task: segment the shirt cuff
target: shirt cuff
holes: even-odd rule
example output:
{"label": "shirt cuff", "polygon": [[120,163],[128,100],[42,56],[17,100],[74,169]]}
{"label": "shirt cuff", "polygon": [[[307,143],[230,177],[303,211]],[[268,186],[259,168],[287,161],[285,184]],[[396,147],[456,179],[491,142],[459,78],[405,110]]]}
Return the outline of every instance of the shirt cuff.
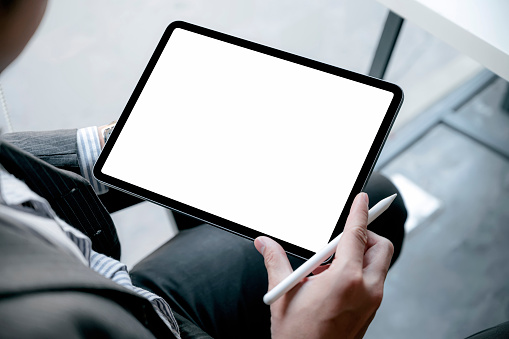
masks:
{"label": "shirt cuff", "polygon": [[90,182],[97,195],[108,192],[108,187],[96,180],[93,174],[93,167],[101,152],[101,148],[98,134],[98,130],[96,126],[82,128],[77,130],[78,159],[82,176]]}

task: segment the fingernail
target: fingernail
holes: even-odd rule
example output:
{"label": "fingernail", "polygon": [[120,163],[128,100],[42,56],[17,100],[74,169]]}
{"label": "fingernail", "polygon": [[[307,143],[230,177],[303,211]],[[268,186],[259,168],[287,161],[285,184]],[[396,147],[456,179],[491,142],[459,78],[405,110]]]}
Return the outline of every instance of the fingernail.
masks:
{"label": "fingernail", "polygon": [[363,198],[365,202],[365,203],[369,208],[369,197],[367,193],[363,192]]}
{"label": "fingernail", "polygon": [[[263,255],[265,248],[265,244],[261,238],[256,238],[258,239],[255,239],[255,247],[259,252],[259,253]],[[258,244],[257,246],[256,244],[257,242]]]}
{"label": "fingernail", "polygon": [[363,204],[367,206],[369,202],[368,197],[368,196],[365,192],[361,192],[359,195],[359,204]]}

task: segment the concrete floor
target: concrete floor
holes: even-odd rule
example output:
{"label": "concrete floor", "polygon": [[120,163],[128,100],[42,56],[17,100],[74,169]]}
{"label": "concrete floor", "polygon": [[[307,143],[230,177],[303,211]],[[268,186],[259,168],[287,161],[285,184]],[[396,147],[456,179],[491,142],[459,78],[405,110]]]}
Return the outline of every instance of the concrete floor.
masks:
{"label": "concrete floor", "polygon": [[[41,28],[19,60],[0,76],[15,130],[43,130],[105,124],[119,116],[166,25],[173,20],[184,20],[344,68],[363,73],[367,72],[386,14],[386,9],[373,0],[324,1],[314,2],[299,0],[286,1],[248,0],[237,2],[230,0],[191,0],[111,1],[91,0],[86,2],[51,1]],[[509,295],[506,283],[509,278],[509,265],[504,265],[509,253],[504,240],[509,236],[509,168],[508,161],[453,131],[439,126],[383,170],[387,174],[402,174],[444,202],[441,211],[409,234],[400,260],[391,271],[387,282],[384,302],[367,334],[366,338],[459,338],[509,318]],[[426,96],[435,83],[427,83],[430,74],[447,72],[444,67],[463,57],[450,47],[410,23],[405,24],[386,78],[403,87],[409,100]],[[148,202],[113,215],[123,244],[123,260],[131,266],[175,234],[174,225],[165,210]],[[508,136],[509,118],[497,110],[505,83],[497,82],[458,111],[460,115],[475,122],[478,127],[503,138]],[[399,119],[406,119],[404,109]]]}
{"label": "concrete floor", "polygon": [[[494,153],[468,138],[444,126],[438,126],[386,167],[383,172],[388,175],[400,173],[442,201],[443,207],[439,213],[419,226],[407,236],[400,259],[391,270],[387,280],[384,301],[365,338],[461,338],[509,319],[509,266],[507,262],[509,251],[506,241],[509,237],[509,160]],[[498,107],[505,89],[506,82],[499,80],[460,109],[457,114],[477,122],[478,127],[493,133],[509,128],[509,116]]]}

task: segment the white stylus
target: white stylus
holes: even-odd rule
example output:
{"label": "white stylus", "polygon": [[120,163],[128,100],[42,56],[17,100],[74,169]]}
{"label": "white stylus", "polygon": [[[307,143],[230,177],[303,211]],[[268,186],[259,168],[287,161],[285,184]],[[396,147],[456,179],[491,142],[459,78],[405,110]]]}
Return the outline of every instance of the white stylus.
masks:
{"label": "white stylus", "polygon": [[[265,304],[270,305],[300,282],[304,278],[307,276],[328,258],[334,254],[343,233],[342,233],[333,240],[287,277],[271,290],[264,295],[263,300]],[[382,200],[370,209],[368,215],[368,225],[384,212],[389,207],[398,194],[394,194]]]}

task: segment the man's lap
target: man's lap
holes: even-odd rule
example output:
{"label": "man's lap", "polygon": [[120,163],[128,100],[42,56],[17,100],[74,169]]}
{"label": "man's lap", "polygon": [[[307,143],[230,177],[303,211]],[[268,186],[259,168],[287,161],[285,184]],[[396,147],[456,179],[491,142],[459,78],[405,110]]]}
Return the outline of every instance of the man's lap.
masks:
{"label": "man's lap", "polygon": [[[208,225],[202,225],[182,232],[136,266],[131,273],[134,284],[153,291],[166,299],[174,310],[200,327],[213,337],[228,338],[259,338],[270,337],[270,308],[263,303],[262,298],[267,290],[267,275],[262,257],[256,250],[252,241],[232,234]],[[293,267],[299,266],[302,260],[290,257]]]}

